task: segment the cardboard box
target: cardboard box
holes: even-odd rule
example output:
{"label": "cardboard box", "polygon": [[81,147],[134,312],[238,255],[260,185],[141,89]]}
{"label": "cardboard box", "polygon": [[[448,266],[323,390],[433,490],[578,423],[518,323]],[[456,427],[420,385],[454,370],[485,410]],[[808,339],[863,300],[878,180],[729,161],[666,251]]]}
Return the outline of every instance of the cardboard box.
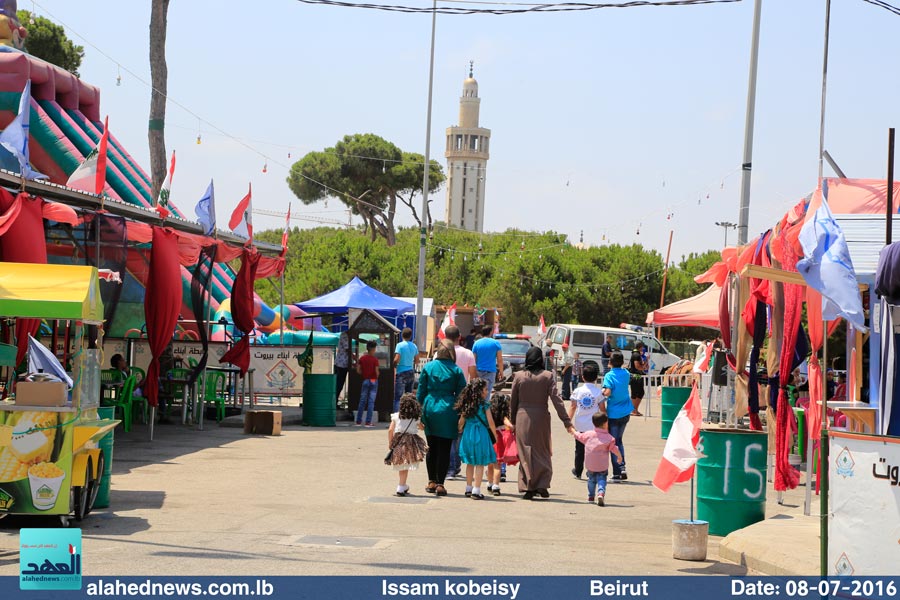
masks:
{"label": "cardboard box", "polygon": [[245,413],[244,418],[244,434],[252,434],[276,436],[281,435],[282,427],[282,415],[281,411],[256,410],[250,410]]}
{"label": "cardboard box", "polygon": [[15,394],[15,405],[22,406],[59,407],[67,405],[68,395],[67,385],[63,382],[37,382],[21,381],[16,383]]}

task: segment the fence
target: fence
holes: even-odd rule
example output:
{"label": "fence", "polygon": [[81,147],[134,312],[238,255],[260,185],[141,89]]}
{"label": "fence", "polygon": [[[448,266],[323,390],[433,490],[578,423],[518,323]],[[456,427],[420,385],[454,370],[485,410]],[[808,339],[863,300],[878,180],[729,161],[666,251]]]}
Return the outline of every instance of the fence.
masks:
{"label": "fence", "polygon": [[[724,386],[712,385],[712,373],[706,373],[699,377],[699,391],[704,419],[708,423],[724,423],[733,421],[734,400],[728,388]],[[646,393],[645,402],[641,407],[646,407],[644,414],[646,418],[653,417],[654,402],[661,404],[662,387],[691,387],[695,380],[695,374],[677,374],[675,375],[647,375],[643,376]]]}

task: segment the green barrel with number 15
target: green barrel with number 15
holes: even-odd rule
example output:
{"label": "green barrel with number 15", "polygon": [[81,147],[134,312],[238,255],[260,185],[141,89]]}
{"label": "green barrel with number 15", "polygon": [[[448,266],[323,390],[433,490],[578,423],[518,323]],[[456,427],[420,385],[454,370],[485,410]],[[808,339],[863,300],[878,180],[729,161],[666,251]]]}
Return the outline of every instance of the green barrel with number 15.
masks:
{"label": "green barrel with number 15", "polygon": [[705,456],[697,462],[697,496],[698,518],[709,522],[709,534],[722,536],[765,519],[767,454],[767,434],[763,432],[733,429],[717,429],[702,429],[699,448]]}

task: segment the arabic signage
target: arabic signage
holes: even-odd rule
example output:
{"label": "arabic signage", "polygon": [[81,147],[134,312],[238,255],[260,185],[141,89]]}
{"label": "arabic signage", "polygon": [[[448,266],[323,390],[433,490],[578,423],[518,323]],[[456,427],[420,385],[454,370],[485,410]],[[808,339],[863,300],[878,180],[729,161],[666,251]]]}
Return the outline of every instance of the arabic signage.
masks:
{"label": "arabic signage", "polygon": [[[250,368],[255,369],[253,376],[254,391],[256,396],[299,396],[302,392],[302,378],[303,372],[298,363],[297,358],[305,349],[305,347],[255,345],[250,347],[251,360]],[[173,356],[188,368],[190,357],[198,361],[202,355],[202,346],[200,342],[173,342]],[[132,365],[147,370],[151,358],[148,341],[142,340],[132,340],[134,347]],[[313,370],[318,366],[329,373],[333,372],[333,348],[313,347],[316,358]],[[115,353],[128,357],[125,340],[108,340],[104,340],[104,356],[107,364]],[[211,342],[209,346],[208,366],[220,367],[230,367],[230,364],[220,364],[219,360],[227,350],[227,344]]]}
{"label": "arabic signage", "polygon": [[19,584],[21,590],[80,590],[82,581],[81,560],[82,541],[80,529],[72,528],[21,528],[20,533],[20,571]]}
{"label": "arabic signage", "polygon": [[863,435],[831,431],[829,476],[830,488],[829,540],[828,554],[830,575],[884,575],[896,572],[898,546],[900,542],[900,438]]}

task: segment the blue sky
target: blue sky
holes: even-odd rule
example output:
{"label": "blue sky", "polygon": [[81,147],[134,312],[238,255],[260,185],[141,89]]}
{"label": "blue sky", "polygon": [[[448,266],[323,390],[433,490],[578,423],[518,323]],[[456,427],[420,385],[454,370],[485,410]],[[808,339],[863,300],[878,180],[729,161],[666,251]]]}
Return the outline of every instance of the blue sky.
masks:
{"label": "blue sky", "polygon": [[[456,122],[461,87],[471,58],[480,87],[482,125],[493,130],[486,185],[485,227],[492,232],[510,227],[559,231],[592,244],[636,242],[664,253],[669,230],[674,229],[673,257],[722,246],[724,232],[714,222],[737,219],[753,1],[694,7],[607,9],[592,12],[501,16],[438,16],[437,27],[431,155],[443,163],[444,129]],[[311,5],[289,0],[249,3],[230,0],[195,0],[170,3],[168,38],[169,96],[206,121],[169,102],[166,146],[179,152],[172,201],[189,212],[214,177],[220,225],[253,181],[254,207],[284,212],[293,198],[295,215],[347,222],[338,200],[301,207],[284,182],[290,164],[306,152],[324,149],[348,133],[374,132],[410,151],[424,152],[430,17]],[[750,225],[751,236],[773,224],[784,211],[816,186],[825,0],[764,0],[763,9]],[[848,176],[884,178],[888,127],[896,125],[898,84],[891,58],[900,55],[899,17],[858,0],[833,0],[825,145]],[[86,48],[81,78],[101,88],[101,111],[110,116],[110,127],[142,165],[149,169],[146,128],[150,89],[124,69],[149,82],[148,31],[150,2],[37,0],[35,11],[65,24],[70,37]],[[256,229],[281,227],[284,219],[255,216]],[[445,191],[435,197],[434,215],[443,217]],[[209,122],[242,142],[218,134]],[[31,1],[21,0],[19,8],[32,9]],[[397,222],[412,223],[404,212]],[[115,83],[121,65],[122,85]],[[424,0],[405,0],[424,7]]]}

